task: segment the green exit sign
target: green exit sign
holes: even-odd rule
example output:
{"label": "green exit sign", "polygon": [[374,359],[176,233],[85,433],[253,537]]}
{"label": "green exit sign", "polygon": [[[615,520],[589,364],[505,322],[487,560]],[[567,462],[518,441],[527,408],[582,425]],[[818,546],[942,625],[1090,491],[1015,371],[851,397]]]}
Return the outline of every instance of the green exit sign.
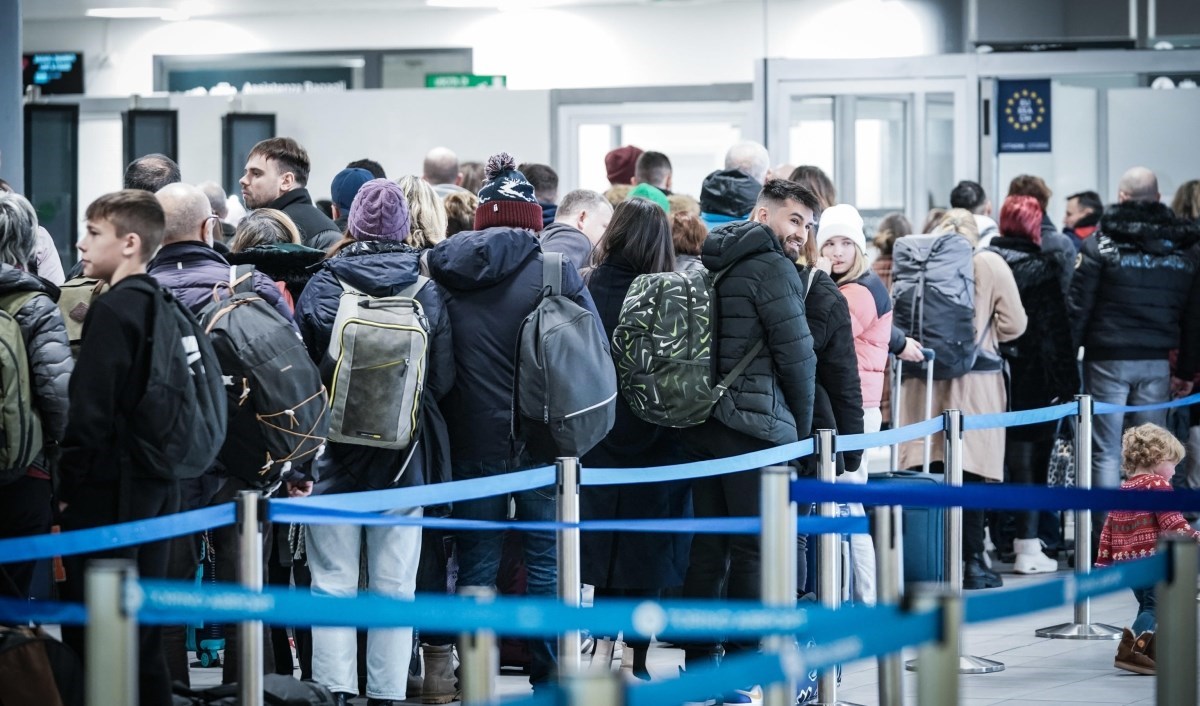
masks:
{"label": "green exit sign", "polygon": [[435,73],[426,75],[426,88],[465,88],[488,87],[506,87],[506,75],[479,75],[464,73]]}

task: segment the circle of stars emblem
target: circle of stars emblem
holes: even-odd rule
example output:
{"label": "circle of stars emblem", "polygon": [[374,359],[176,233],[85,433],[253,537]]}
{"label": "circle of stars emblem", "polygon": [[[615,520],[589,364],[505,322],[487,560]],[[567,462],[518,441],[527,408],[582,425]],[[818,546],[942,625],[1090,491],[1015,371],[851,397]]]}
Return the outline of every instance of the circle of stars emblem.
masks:
{"label": "circle of stars emblem", "polygon": [[1024,132],[1035,130],[1044,123],[1046,116],[1045,100],[1035,91],[1027,89],[1016,91],[1007,99],[1004,110],[1006,122],[1015,129]]}

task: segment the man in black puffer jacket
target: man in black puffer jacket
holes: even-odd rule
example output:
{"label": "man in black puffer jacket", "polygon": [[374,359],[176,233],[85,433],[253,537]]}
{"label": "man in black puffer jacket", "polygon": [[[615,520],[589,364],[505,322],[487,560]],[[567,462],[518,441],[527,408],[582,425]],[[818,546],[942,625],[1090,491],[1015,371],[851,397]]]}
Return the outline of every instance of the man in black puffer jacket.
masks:
{"label": "man in black puffer jacket", "polygon": [[[1181,325],[1197,315],[1189,301],[1197,268],[1200,233],[1195,224],[1177,220],[1166,205],[1160,203],[1156,176],[1147,169],[1138,167],[1127,171],[1120,181],[1118,202],[1102,216],[1097,234],[1083,242],[1072,280],[1069,303],[1074,344],[1085,346],[1085,389],[1099,402],[1135,405],[1166,402],[1172,394],[1168,353],[1181,345]],[[1094,420],[1093,487],[1118,488],[1120,481],[1120,455],[1123,414],[1097,415]],[[1138,414],[1135,423],[1164,423],[1165,410]],[[1181,360],[1192,360],[1196,352],[1185,337]],[[1103,512],[1094,513],[1094,533],[1102,526]]]}
{"label": "man in black puffer jacket", "polygon": [[[716,287],[718,317],[716,329],[718,377],[728,375],[748,352],[762,344],[743,373],[721,397],[709,421],[681,432],[685,453],[693,460],[707,460],[767,449],[809,437],[812,425],[816,366],[812,338],[805,316],[804,290],[794,264],[814,223],[819,202],[810,190],[792,182],[774,179],[765,185],[753,209],[751,221],[729,223],[711,231],[703,247],[702,262],[710,272],[724,272]],[[760,551],[757,537],[697,535],[694,539],[683,594],[690,598],[721,599],[723,584],[729,599],[759,599]],[[759,512],[759,474],[755,470],[697,480],[692,487],[695,517],[757,516]],[[718,644],[695,644],[684,647],[689,664],[715,661]],[[729,649],[754,649],[753,643],[729,644]]]}

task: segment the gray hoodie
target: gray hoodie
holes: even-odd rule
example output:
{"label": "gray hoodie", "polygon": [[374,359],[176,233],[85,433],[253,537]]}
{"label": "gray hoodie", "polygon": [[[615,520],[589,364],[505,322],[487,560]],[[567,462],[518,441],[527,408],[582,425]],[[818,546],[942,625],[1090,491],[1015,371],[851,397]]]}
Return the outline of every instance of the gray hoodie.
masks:
{"label": "gray hoodie", "polygon": [[568,260],[573,263],[578,271],[582,271],[589,266],[593,247],[586,235],[577,229],[561,222],[553,222],[542,230],[540,237],[541,249],[543,253],[550,252],[560,253]]}

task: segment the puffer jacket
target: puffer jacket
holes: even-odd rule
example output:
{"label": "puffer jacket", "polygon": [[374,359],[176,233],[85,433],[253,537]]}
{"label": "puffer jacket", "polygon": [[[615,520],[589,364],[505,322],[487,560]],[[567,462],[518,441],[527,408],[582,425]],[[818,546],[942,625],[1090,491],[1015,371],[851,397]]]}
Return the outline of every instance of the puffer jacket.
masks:
{"label": "puffer jacket", "polygon": [[727,223],[749,218],[762,187],[760,183],[742,171],[734,169],[713,171],[704,179],[699,199],[701,208],[700,216],[710,230]]}
{"label": "puffer jacket", "polygon": [[[34,407],[40,417],[44,441],[60,442],[66,429],[68,410],[68,386],[74,363],[61,314],[56,303],[59,293],[58,288],[50,282],[2,263],[0,267],[0,296],[23,292],[37,292],[41,293],[24,304],[14,316],[22,332],[29,360],[30,382]],[[34,463],[45,469],[44,458],[40,457]]]}
{"label": "puffer jacket", "polygon": [[705,241],[701,258],[706,268],[714,272],[728,269],[717,285],[719,304],[717,350],[719,377],[727,375],[758,339],[766,344],[714,408],[713,418],[731,429],[754,438],[778,445],[794,442],[811,434],[816,362],[810,330],[805,317],[804,292],[794,264],[786,257],[778,240],[768,226],[754,222],[734,222],[713,230]]}
{"label": "puffer jacket", "polygon": [[851,317],[859,376],[862,388],[862,403],[866,409],[879,408],[882,401],[884,378],[889,350],[893,335],[891,299],[880,278],[870,269],[855,280],[839,285],[840,290],[847,300]]}
{"label": "puffer jacket", "polygon": [[[188,241],[164,245],[148,266],[148,273],[173,294],[183,305],[196,314],[214,300],[214,288],[220,283],[228,283],[230,279],[230,264],[225,258],[210,247],[200,241]],[[292,312],[269,276],[257,270],[254,274],[254,288],[256,293],[288,321],[292,320]],[[229,289],[222,287],[216,291],[218,296],[228,296]]]}
{"label": "puffer jacket", "polygon": [[[534,310],[542,289],[542,255],[536,234],[523,228],[495,227],[481,231],[463,232],[438,244],[429,252],[428,263],[432,277],[447,291],[446,305],[455,333],[454,359],[458,381],[444,405],[455,463],[517,461],[522,450],[511,434],[514,378],[518,331],[523,319]],[[604,331],[591,297],[574,266],[563,260],[563,295],[593,313],[598,330]]]}
{"label": "puffer jacket", "polygon": [[[805,314],[811,332],[816,363],[816,385],[813,409],[813,429],[834,429],[839,435],[856,434],[864,432],[863,405],[850,312],[846,299],[826,272],[809,266],[797,266],[801,281],[807,291],[805,297]],[[847,451],[836,455],[838,472],[859,470],[863,451]],[[798,461],[801,475],[814,476],[818,475],[818,460],[816,455],[810,455]],[[812,276],[812,285],[807,285]]]}
{"label": "puffer jacket", "polygon": [[[1162,203],[1124,202],[1110,207],[1102,217],[1098,233],[1083,243],[1072,279],[1069,298],[1072,333],[1075,345],[1084,345],[1086,360],[1144,360],[1167,359],[1169,351],[1181,345],[1181,324],[1187,316],[1198,260],[1196,245],[1200,240],[1200,231],[1195,224],[1176,219],[1168,207]],[[1196,355],[1185,340],[1181,358],[1190,362]]]}
{"label": "puffer jacket", "polygon": [[225,257],[231,265],[250,264],[274,281],[277,285],[282,284],[286,291],[285,299],[290,297],[292,309],[320,262],[324,259],[325,255],[323,251],[297,244],[282,243],[273,245],[256,247],[240,252],[232,252]]}
{"label": "puffer jacket", "polygon": [[[313,492],[325,494],[421,485],[449,480],[450,459],[446,425],[441,409],[441,402],[454,384],[453,342],[443,289],[434,282],[427,282],[415,296],[428,322],[428,359],[422,398],[418,444],[406,468],[409,449],[393,450],[351,444],[331,443],[315,465],[316,486]],[[325,261],[311,279],[297,303],[297,322],[310,356],[320,365],[327,389],[332,381],[333,367],[327,353],[342,293],[340,281],[372,297],[394,296],[416,282],[419,274],[420,251],[403,244],[391,242],[358,242],[343,248],[336,256]],[[392,481],[404,469],[397,483]]]}
{"label": "puffer jacket", "polygon": [[340,241],[343,233],[334,222],[315,207],[312,199],[306,188],[297,188],[286,192],[265,207],[280,210],[289,216],[297,227],[304,245],[324,251]]}

